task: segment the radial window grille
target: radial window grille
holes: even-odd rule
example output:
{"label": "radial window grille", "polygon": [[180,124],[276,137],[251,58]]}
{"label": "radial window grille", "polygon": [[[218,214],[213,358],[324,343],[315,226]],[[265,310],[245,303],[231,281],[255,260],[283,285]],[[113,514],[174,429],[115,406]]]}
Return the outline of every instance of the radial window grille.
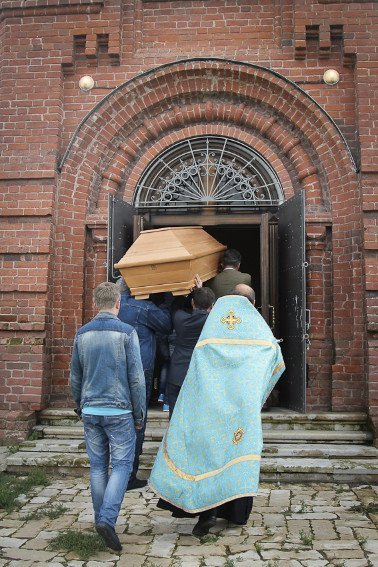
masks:
{"label": "radial window grille", "polygon": [[278,177],[267,161],[258,153],[248,146],[231,138],[214,136],[202,136],[182,141],[170,147],[155,158],[143,172],[135,194],[134,205],[141,209],[148,208],[167,207],[176,209],[205,207],[203,206],[238,208],[275,207],[283,201],[282,189]]}

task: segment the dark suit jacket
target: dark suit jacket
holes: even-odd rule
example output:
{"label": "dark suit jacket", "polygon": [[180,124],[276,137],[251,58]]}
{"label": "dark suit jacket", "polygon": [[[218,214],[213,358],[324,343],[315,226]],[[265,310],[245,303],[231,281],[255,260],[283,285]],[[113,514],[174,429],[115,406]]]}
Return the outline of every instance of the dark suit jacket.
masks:
{"label": "dark suit jacket", "polygon": [[167,382],[178,386],[182,386],[189,366],[192,354],[208,315],[208,311],[195,309],[191,312],[180,310],[176,311],[173,317],[173,326],[176,333],[175,346],[171,358]]}
{"label": "dark suit jacket", "polygon": [[248,273],[243,273],[234,269],[226,269],[216,276],[210,280],[205,284],[207,287],[211,288],[215,295],[217,299],[228,294],[236,285],[242,283],[251,286],[251,277]]}

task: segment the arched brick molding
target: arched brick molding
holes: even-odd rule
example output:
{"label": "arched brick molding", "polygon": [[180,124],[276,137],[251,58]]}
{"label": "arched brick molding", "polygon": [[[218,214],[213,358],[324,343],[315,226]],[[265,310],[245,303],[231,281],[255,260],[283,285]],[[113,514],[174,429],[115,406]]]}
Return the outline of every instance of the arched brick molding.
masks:
{"label": "arched brick molding", "polygon": [[102,207],[105,191],[123,192],[129,178],[133,187],[139,166],[170,138],[180,131],[210,133],[212,128],[234,133],[236,138],[256,141],[255,148],[281,165],[278,174],[290,195],[289,183],[294,187],[305,186],[309,199],[310,228],[323,218],[332,219],[332,237],[333,257],[337,259],[332,266],[333,292],[333,330],[335,353],[332,368],[332,409],[364,408],[365,387],[363,363],[363,324],[361,242],[361,217],[357,178],[349,152],[344,140],[331,120],[312,99],[291,82],[267,69],[238,62],[208,59],[184,61],[163,66],[137,77],[109,94],[90,114],[77,130],[62,161],[55,210],[55,225],[54,278],[52,350],[54,393],[65,392],[67,385],[69,350],[74,332],[82,322],[85,285],[83,275],[86,214],[90,213],[93,219]]}

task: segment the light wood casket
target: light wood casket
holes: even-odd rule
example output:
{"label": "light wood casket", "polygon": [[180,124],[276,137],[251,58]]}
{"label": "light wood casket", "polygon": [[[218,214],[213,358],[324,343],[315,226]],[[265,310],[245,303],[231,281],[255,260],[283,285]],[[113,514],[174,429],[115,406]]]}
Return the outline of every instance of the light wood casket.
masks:
{"label": "light wood casket", "polygon": [[151,293],[169,291],[176,295],[187,295],[194,286],[194,276],[198,273],[203,283],[217,274],[220,258],[226,247],[211,236],[200,226],[192,226],[190,227],[178,227],[147,230],[142,232],[120,261],[114,267],[120,271],[130,289],[133,296],[140,299],[148,298]]}

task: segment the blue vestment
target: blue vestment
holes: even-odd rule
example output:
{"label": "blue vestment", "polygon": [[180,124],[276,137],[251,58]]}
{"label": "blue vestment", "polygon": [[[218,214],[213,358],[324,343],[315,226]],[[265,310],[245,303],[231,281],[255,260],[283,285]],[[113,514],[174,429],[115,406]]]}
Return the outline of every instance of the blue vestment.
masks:
{"label": "blue vestment", "polygon": [[280,348],[269,327],[259,313],[245,297],[232,295],[218,299],[207,320],[193,353],[189,369],[182,388],[169,426],[159,450],[149,481],[151,488],[166,501],[189,513],[197,513],[220,505],[238,498],[255,495],[258,488],[262,442],[261,407],[285,368]]}

